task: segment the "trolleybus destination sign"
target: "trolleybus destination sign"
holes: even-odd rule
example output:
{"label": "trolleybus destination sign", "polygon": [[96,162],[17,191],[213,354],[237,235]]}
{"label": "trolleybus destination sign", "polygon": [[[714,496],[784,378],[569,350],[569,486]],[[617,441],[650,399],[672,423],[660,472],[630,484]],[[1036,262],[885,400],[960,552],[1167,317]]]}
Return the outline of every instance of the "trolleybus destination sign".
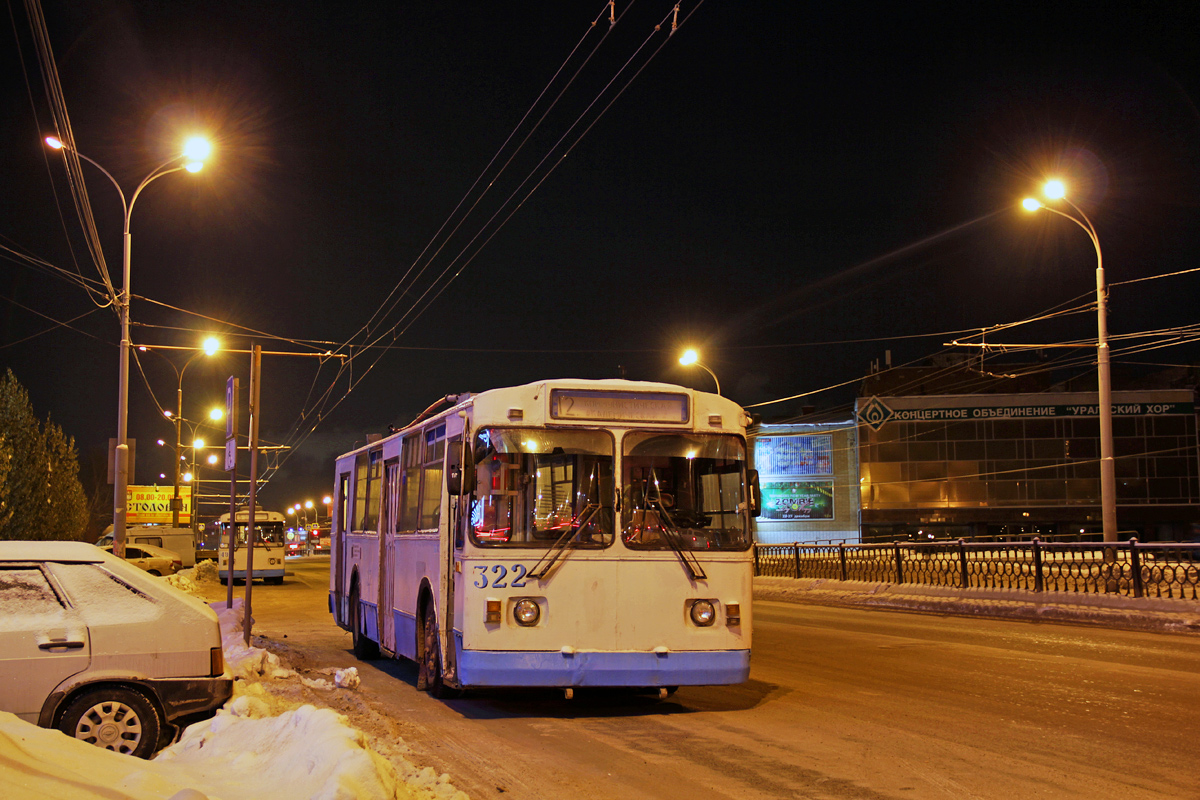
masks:
{"label": "trolleybus destination sign", "polygon": [[687,423],[689,418],[688,397],[683,394],[663,392],[617,392],[565,389],[552,389],[550,400],[551,418],[620,422]]}

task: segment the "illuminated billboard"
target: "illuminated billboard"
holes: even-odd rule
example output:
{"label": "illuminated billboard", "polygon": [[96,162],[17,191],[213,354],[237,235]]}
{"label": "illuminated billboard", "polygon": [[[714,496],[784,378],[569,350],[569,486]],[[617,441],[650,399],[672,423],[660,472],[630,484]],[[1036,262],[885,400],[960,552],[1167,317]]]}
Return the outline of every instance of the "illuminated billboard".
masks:
{"label": "illuminated billboard", "polygon": [[761,475],[785,477],[820,476],[833,474],[832,451],[832,434],[798,435],[758,437],[754,441],[754,465]]}
{"label": "illuminated billboard", "polygon": [[833,480],[824,481],[765,481],[761,484],[762,502],[760,521],[825,520],[834,519]]}
{"label": "illuminated billboard", "polygon": [[[174,494],[174,486],[139,486],[129,485],[127,489],[127,524],[171,524],[173,520],[171,504]],[[182,507],[179,517],[180,524],[189,525],[191,520],[191,486],[184,485],[179,488]]]}

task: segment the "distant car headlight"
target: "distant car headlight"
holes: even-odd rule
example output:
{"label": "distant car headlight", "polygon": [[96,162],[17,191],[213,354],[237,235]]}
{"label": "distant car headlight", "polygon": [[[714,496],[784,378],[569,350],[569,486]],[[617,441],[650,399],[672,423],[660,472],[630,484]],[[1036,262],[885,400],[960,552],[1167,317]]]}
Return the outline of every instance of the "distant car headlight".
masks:
{"label": "distant car headlight", "polygon": [[694,624],[700,627],[707,627],[713,625],[716,617],[715,609],[711,601],[704,599],[698,599],[693,602],[690,609],[690,616]]}
{"label": "distant car headlight", "polygon": [[521,598],[514,603],[513,610],[514,620],[521,626],[528,627],[536,625],[540,619],[540,608],[536,601],[530,598]]}

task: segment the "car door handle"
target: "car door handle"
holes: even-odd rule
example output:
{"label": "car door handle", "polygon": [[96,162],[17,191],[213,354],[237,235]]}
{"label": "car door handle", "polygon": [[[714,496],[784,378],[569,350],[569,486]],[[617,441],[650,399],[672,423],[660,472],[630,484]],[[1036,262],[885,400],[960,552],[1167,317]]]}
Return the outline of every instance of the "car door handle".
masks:
{"label": "car door handle", "polygon": [[49,650],[57,648],[80,649],[84,647],[85,643],[81,641],[52,640],[54,641],[43,642],[38,644],[39,649],[45,650]]}

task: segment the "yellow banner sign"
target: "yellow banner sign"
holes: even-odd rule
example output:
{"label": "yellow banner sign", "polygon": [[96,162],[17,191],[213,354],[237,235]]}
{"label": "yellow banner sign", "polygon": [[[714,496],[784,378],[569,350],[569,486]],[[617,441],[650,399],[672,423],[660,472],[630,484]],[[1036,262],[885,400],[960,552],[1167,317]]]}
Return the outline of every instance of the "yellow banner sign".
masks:
{"label": "yellow banner sign", "polygon": [[[170,524],[173,520],[171,503],[174,496],[174,486],[131,486],[127,486],[127,511],[126,518],[127,524],[137,524],[160,523]],[[182,504],[178,522],[182,525],[190,525],[192,509],[191,486],[180,486],[179,492]]]}

